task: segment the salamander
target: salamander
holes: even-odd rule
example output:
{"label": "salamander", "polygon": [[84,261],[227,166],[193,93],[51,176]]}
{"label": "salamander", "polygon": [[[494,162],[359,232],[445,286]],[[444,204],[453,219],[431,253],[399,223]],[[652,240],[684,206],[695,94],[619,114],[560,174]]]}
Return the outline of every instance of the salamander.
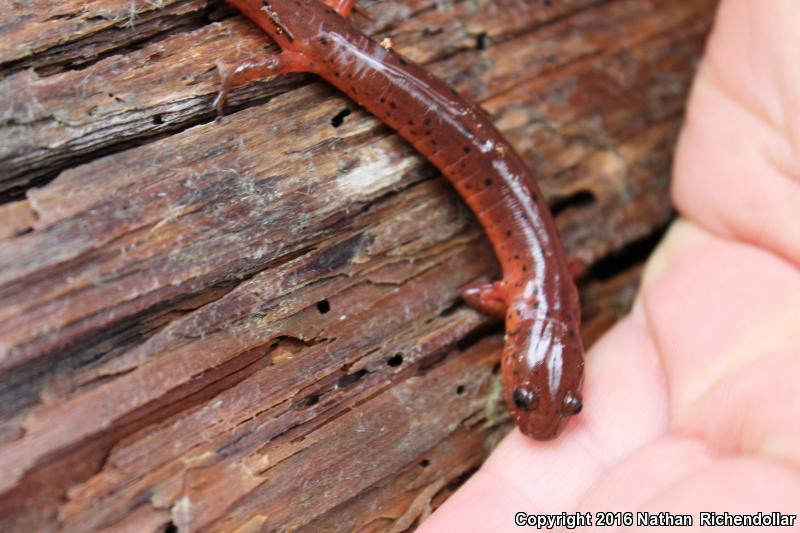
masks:
{"label": "salamander", "polygon": [[506,331],[501,358],[501,374],[504,385],[504,400],[523,434],[539,440],[557,437],[569,416],[580,412],[584,361],[582,341],[579,334],[580,316],[578,293],[549,208],[524,161],[499,132],[482,109],[468,101],[447,84],[407,58],[361,33],[349,17],[356,6],[353,0],[227,0],[261,28],[279,45],[281,52],[257,57],[234,66],[218,63],[223,84],[215,105],[220,113],[230,87],[252,80],[287,72],[309,72],[321,76],[406,139],[444,175],[474,213],[489,238],[502,268],[502,280],[491,283],[473,282],[462,291],[463,300],[484,313],[505,318]]}

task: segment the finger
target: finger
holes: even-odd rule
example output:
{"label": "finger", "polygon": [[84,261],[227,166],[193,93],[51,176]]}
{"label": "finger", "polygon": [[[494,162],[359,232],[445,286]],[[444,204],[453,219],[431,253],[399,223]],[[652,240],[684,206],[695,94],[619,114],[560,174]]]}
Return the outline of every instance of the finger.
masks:
{"label": "finger", "polygon": [[673,197],[680,212],[712,232],[764,247],[800,265],[800,125],[800,113],[800,41],[796,37],[800,31],[800,3],[793,0],[776,0],[769,2],[728,1],[721,4],[706,56],[693,87],[685,126],[681,135],[674,168]]}
{"label": "finger", "polygon": [[[692,515],[695,526],[700,526],[700,513],[715,511],[721,515],[724,511],[739,514],[748,514],[780,512],[797,516],[797,503],[800,499],[800,478],[796,473],[773,462],[744,457],[731,457],[720,459],[677,480],[641,506],[641,510],[657,513],[668,509],[671,513],[684,513]],[[731,531],[732,527],[720,527],[716,528],[702,527],[703,531]],[[674,531],[675,528],[647,528],[647,531]],[[799,525],[795,520],[795,528]]]}
{"label": "finger", "polygon": [[533,441],[515,430],[502,442],[480,470],[425,523],[419,531],[428,532],[460,530],[467,531],[501,530],[513,527],[514,512],[558,512],[573,508],[597,479],[612,465],[647,441],[662,433],[666,426],[666,393],[659,359],[640,314],[635,314],[619,324],[591,350],[588,356],[584,411],[572,421],[558,439],[551,441]]}
{"label": "finger", "polygon": [[784,259],[755,247],[717,237],[686,222],[677,222],[670,231],[646,270],[642,282],[642,301],[650,321],[669,384],[672,429],[707,440],[715,447],[734,453],[759,453],[800,466],[800,391],[794,378],[800,370],[800,272]]}
{"label": "finger", "polygon": [[[668,487],[694,473],[707,467],[713,459],[713,455],[701,441],[665,435],[646,445],[603,474],[580,503],[578,508],[585,512],[630,512],[644,507],[652,500],[662,494],[664,487]],[[610,528],[593,524],[605,532]]]}

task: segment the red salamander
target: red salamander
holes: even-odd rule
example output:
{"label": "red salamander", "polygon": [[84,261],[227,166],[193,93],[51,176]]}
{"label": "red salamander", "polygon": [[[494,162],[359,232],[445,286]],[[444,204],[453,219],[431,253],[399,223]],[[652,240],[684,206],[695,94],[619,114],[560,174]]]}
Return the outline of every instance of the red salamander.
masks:
{"label": "red salamander", "polygon": [[362,34],[348,18],[355,0],[228,0],[275,40],[282,52],[258,57],[234,67],[220,66],[224,85],[216,106],[221,109],[230,86],[284,72],[311,72],[321,76],[404,137],[446,177],[475,214],[489,238],[502,267],[502,281],[486,284],[473,284],[462,292],[466,302],[485,313],[505,317],[506,333],[501,362],[505,401],[523,434],[545,440],[557,436],[569,417],[580,412],[584,361],[582,341],[579,334],[580,316],[578,294],[549,209],[526,165],[479,107],[467,101],[448,85],[408,59]]}

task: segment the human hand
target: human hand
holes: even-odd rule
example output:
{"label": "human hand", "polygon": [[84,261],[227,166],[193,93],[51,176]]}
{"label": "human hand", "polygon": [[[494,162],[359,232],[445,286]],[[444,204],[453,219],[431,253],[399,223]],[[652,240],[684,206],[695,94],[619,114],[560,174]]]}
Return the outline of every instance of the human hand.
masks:
{"label": "human hand", "polygon": [[701,511],[755,514],[777,511],[796,514],[800,509],[800,189],[800,3],[795,0],[723,0],[707,50],[695,81],[676,156],[672,193],[680,215],[648,263],[633,311],[592,348],[587,357],[584,412],[570,422],[562,435],[554,441],[536,442],[513,430],[474,476],[420,527],[419,531],[512,531],[517,511],[531,514],[598,511],[691,513],[697,526]]}

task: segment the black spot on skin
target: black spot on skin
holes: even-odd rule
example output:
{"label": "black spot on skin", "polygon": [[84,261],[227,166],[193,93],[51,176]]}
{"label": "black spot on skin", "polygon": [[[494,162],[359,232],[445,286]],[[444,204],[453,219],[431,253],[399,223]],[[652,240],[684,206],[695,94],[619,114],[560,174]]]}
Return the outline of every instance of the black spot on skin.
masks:
{"label": "black spot on skin", "polygon": [[385,103],[385,97],[380,97],[379,101],[382,103]]}
{"label": "black spot on skin", "polygon": [[527,266],[525,265],[522,266],[522,271],[525,272],[527,272]]}
{"label": "black spot on skin", "polygon": [[488,178],[484,180],[484,184],[488,187],[492,185],[493,181],[491,178]]}
{"label": "black spot on skin", "polygon": [[408,119],[408,125],[413,125],[415,124],[414,120],[410,119],[409,121]]}
{"label": "black spot on skin", "polygon": [[395,109],[399,108],[398,107],[396,103],[397,102],[391,101],[389,103],[390,108]]}
{"label": "black spot on skin", "polygon": [[408,63],[403,57],[399,58],[399,63],[404,66],[408,65]]}
{"label": "black spot on skin", "polygon": [[464,146],[463,149],[464,153],[469,153],[471,152],[471,148],[468,146]]}
{"label": "black spot on skin", "polygon": [[321,37],[319,40],[320,44],[327,46],[329,42],[327,38],[325,37]]}
{"label": "black spot on skin", "polygon": [[324,299],[318,302],[317,302],[316,306],[318,310],[321,314],[325,314],[329,312],[331,308],[329,301],[326,299]]}
{"label": "black spot on skin", "polygon": [[530,196],[531,196],[531,198],[534,202],[538,201],[538,195],[534,192],[532,192]]}
{"label": "black spot on skin", "polygon": [[[512,230],[510,229],[509,228],[506,232],[506,236],[508,236],[510,237],[512,233]],[[518,258],[518,254],[515,254],[514,258]]]}
{"label": "black spot on skin", "polygon": [[429,126],[432,124],[432,119],[428,118],[427,117],[424,121],[424,125]]}
{"label": "black spot on skin", "polygon": [[432,133],[432,131],[430,130],[426,130],[425,133],[426,136],[430,136]]}

